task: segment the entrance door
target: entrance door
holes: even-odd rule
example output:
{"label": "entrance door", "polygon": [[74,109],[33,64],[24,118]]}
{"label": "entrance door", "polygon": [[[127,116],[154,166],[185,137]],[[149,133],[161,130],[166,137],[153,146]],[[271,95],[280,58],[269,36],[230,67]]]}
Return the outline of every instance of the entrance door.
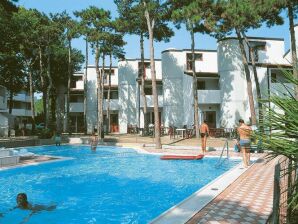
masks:
{"label": "entrance door", "polygon": [[110,130],[112,133],[117,132],[119,132],[118,118],[118,114],[110,114]]}
{"label": "entrance door", "polygon": [[205,118],[207,121],[207,125],[208,123],[209,128],[216,128],[216,111],[206,111],[205,114]]}

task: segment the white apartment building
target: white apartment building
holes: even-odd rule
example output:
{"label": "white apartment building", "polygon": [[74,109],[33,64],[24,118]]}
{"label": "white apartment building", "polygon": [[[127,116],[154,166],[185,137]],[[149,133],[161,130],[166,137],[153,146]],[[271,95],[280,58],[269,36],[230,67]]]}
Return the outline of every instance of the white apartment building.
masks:
{"label": "white apartment building", "polygon": [[[142,65],[140,59],[127,59],[123,61],[119,61],[118,66],[119,86],[118,84],[119,94],[119,133],[127,133],[127,126],[136,126],[142,128],[144,127],[144,100],[141,96],[141,82],[140,77]],[[150,66],[150,62],[147,58],[145,61],[145,72],[144,76],[145,82],[145,88],[147,111],[147,121],[150,123],[154,123],[152,87],[151,71]],[[156,78],[158,98],[159,110],[161,123],[163,123],[163,94],[162,75],[161,60],[155,60]]]}
{"label": "white apartment building", "polygon": [[[216,50],[195,49],[195,65],[197,80],[197,86],[199,106],[199,123],[205,118],[211,128],[234,128],[240,118],[250,122],[250,112],[248,100],[246,80],[237,38],[230,37],[218,41]],[[173,126],[180,127],[186,125],[190,128],[194,122],[194,109],[191,53],[190,49],[167,49],[162,52],[161,59],[155,59],[158,96],[158,101],[161,125],[165,127]],[[113,67],[112,84],[113,96],[111,102],[111,132],[127,133],[128,126],[144,127],[144,104],[140,89],[140,75],[141,63],[140,59],[127,59],[118,62],[118,67]],[[258,77],[262,96],[267,98],[272,92],[279,93],[284,82],[283,69],[291,70],[291,52],[284,53],[284,40],[280,38],[248,37],[255,56]],[[88,70],[86,91],[87,97],[87,121],[88,133],[92,132],[97,123],[97,88],[95,66],[89,66]],[[147,58],[145,62],[145,91],[148,111],[147,117],[148,123],[154,123],[152,89],[150,67],[150,62]],[[77,92],[79,97],[71,103],[72,116],[82,117],[84,109],[82,97],[83,89],[82,78],[78,78],[76,89],[72,90]],[[258,115],[258,109],[255,82],[247,46],[246,45],[247,57],[249,61],[256,111]],[[106,101],[105,99],[104,108],[106,115]],[[298,25],[295,29],[297,36],[298,30]],[[83,73],[75,76],[83,77]],[[107,86],[107,79],[105,85]]]}
{"label": "white apartment building", "polygon": [[26,126],[26,128],[30,129],[31,127],[31,120],[30,122],[31,114],[31,109],[30,105],[31,105],[30,97],[27,93],[26,91],[21,91],[17,94],[13,96],[13,100],[12,111],[10,115],[9,112],[9,103],[8,94],[9,94],[7,90],[4,86],[0,86],[0,136],[7,136],[8,134],[8,128],[13,129],[17,128],[20,129]]}
{"label": "white apartment building", "polygon": [[[71,87],[70,104],[70,109],[71,127],[74,132],[83,132],[84,128],[84,89],[85,89],[87,97],[86,104],[86,111],[87,132],[92,133],[97,126],[97,102],[97,76],[95,66],[90,65],[87,69],[86,88],[84,88],[84,77],[84,73],[78,73],[74,74],[74,80]],[[112,67],[111,78],[110,106],[110,132],[119,132],[119,120],[118,113],[119,115],[118,84],[118,67]],[[104,90],[104,100],[103,104],[104,114],[104,121],[106,122],[107,111],[107,97],[109,81],[109,67],[105,67]],[[105,122],[104,127],[106,130],[107,126]]]}
{"label": "white apartment building", "polygon": [[9,120],[7,114],[7,99],[6,88],[4,86],[0,86],[0,137],[5,136],[7,136],[8,132],[8,128],[9,126],[8,122]]}

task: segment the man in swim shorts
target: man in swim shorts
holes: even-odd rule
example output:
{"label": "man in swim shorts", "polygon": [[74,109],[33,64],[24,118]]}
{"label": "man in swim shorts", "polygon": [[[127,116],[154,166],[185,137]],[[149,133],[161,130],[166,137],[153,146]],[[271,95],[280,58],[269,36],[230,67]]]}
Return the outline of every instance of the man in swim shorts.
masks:
{"label": "man in swim shorts", "polygon": [[250,148],[252,131],[251,127],[247,126],[244,122],[243,119],[240,119],[239,122],[239,126],[237,129],[237,130],[239,137],[240,141],[239,139],[240,150],[242,151],[243,159],[243,163],[245,168],[247,168],[249,166],[250,160]]}
{"label": "man in swim shorts", "polygon": [[201,124],[200,129],[201,142],[202,146],[202,151],[204,155],[206,152],[207,137],[209,136],[209,128],[207,124],[207,122],[205,119],[204,122]]}
{"label": "man in swim shorts", "polygon": [[98,139],[96,135],[94,134],[96,133],[92,133],[91,139],[90,140],[91,146],[91,150],[95,151],[98,143]]}

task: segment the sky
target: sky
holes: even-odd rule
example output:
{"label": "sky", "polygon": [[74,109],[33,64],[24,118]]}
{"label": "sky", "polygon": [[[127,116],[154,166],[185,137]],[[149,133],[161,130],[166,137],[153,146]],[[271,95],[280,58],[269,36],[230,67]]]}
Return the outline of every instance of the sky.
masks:
{"label": "sky", "polygon": [[[113,18],[117,17],[117,8],[113,0],[19,0],[18,4],[28,9],[30,8],[34,8],[47,14],[61,12],[65,10],[71,15],[75,11],[79,11],[90,6],[95,6],[99,8],[103,8],[106,10],[110,10]],[[155,43],[155,58],[161,58],[161,52],[169,48],[184,49],[190,49],[190,34],[183,28],[177,30],[172,24],[171,26],[175,33],[168,43],[161,42],[159,43]],[[285,42],[285,52],[290,48],[290,37],[288,24],[288,20],[285,18],[285,23],[281,26],[275,26],[268,29],[264,24],[261,28],[253,30],[249,30],[247,34],[248,36],[265,37],[284,38]],[[125,35],[124,39],[127,43],[124,48],[126,53],[126,58],[140,58],[139,41],[139,37],[134,35]],[[215,50],[217,46],[217,40],[209,35],[195,34],[196,49],[210,49]],[[73,41],[73,47],[80,49],[84,55],[85,53],[85,43],[82,38]],[[145,41],[145,57],[149,59],[149,45],[148,41]],[[94,64],[94,56],[90,50],[89,57],[90,64]],[[118,62],[114,59],[113,63],[114,65]]]}

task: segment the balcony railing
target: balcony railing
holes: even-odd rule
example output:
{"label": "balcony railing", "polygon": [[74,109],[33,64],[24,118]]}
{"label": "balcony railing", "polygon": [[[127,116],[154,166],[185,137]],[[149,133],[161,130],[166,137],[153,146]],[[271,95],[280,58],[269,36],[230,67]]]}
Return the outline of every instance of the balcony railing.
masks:
{"label": "balcony railing", "polygon": [[30,96],[23,94],[18,94],[14,96],[13,99],[15,101],[27,102],[31,102]]}
{"label": "balcony railing", "polygon": [[[111,99],[110,102],[110,110],[119,110],[119,100],[117,99]],[[108,102],[105,98],[104,103],[103,107],[105,109],[103,110],[107,110],[107,102]]]}
{"label": "balcony railing", "polygon": [[[146,98],[147,107],[154,107],[153,96],[151,95],[147,95]],[[163,107],[163,97],[162,95],[158,95],[158,103],[159,107]],[[140,96],[140,106],[143,107],[144,107],[144,101],[142,96]]]}
{"label": "balcony railing", "polygon": [[71,102],[70,105],[70,109],[69,111],[74,113],[75,112],[84,112],[84,103],[82,102]]}
{"label": "balcony railing", "polygon": [[23,109],[12,109],[12,115],[17,116],[31,116],[32,114],[31,110]]}

